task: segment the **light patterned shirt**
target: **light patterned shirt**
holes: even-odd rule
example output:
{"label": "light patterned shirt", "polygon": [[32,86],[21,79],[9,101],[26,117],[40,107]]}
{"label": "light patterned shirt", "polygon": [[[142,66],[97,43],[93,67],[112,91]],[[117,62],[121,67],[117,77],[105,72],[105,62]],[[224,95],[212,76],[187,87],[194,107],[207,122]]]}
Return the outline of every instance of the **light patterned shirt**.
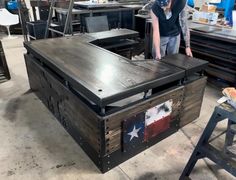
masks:
{"label": "light patterned shirt", "polygon": [[185,7],[181,13],[180,12],[179,18],[180,24],[182,31],[183,38],[185,42],[185,46],[188,47],[190,47],[190,32],[188,24],[188,15],[187,6],[185,6]]}

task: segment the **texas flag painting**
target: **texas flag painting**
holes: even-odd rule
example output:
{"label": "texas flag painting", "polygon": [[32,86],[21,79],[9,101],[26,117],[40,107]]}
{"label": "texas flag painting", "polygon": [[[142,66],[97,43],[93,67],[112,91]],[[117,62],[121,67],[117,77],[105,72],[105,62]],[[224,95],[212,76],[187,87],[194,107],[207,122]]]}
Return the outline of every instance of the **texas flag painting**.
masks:
{"label": "texas flag painting", "polygon": [[138,145],[142,143],[144,139],[145,121],[145,112],[138,114],[135,116],[129,118],[124,121],[123,128],[123,145],[124,151],[128,151],[131,149],[133,149]]}
{"label": "texas flag painting", "polygon": [[136,147],[141,144],[148,141],[148,140],[157,136],[161,133],[168,129],[170,126],[171,117],[173,101],[169,100],[165,102],[154,107],[149,109],[145,112],[140,113],[125,120],[124,119],[123,128],[123,147],[124,151],[128,151],[135,148]]}
{"label": "texas flag painting", "polygon": [[145,114],[145,127],[144,140],[147,141],[151,138],[154,137],[168,129],[170,126],[170,124],[172,109],[173,100],[169,100],[165,102],[152,108],[147,110]]}

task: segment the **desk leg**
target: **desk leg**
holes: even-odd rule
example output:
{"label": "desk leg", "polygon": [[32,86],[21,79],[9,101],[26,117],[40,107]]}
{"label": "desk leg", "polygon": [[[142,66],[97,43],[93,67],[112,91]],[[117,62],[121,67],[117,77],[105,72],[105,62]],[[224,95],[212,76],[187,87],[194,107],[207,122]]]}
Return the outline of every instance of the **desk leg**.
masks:
{"label": "desk leg", "polygon": [[219,115],[216,109],[215,109],[206,127],[203,132],[203,133],[196,146],[189,160],[182,173],[180,177],[180,180],[183,180],[187,178],[185,177],[188,177],[192,171],[195,165],[198,160],[199,159],[204,157],[204,156],[201,152],[201,147],[208,142],[209,139],[216,126],[218,122],[224,119],[224,118]]}

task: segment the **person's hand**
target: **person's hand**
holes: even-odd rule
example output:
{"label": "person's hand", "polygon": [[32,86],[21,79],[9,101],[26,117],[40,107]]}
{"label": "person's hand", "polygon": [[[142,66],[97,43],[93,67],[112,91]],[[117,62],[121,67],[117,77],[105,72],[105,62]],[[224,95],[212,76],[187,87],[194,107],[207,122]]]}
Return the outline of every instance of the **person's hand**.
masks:
{"label": "person's hand", "polygon": [[157,60],[161,60],[161,54],[160,53],[156,53],[156,55],[155,59]]}
{"label": "person's hand", "polygon": [[190,47],[187,47],[185,50],[187,56],[192,57],[193,57],[193,55]]}

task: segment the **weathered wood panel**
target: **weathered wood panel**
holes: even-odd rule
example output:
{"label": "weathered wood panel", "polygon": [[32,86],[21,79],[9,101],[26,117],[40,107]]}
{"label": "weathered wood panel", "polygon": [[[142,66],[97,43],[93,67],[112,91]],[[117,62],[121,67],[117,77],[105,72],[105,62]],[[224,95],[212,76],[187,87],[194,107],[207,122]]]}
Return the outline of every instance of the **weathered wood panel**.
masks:
{"label": "weathered wood panel", "polygon": [[71,126],[75,127],[87,142],[98,152],[100,152],[100,145],[101,139],[99,126],[100,120],[99,116],[98,116],[91,110],[77,97],[60,82],[60,78],[55,78],[52,72],[50,74],[50,70],[45,67],[41,67],[38,62],[29,55],[25,55],[27,69],[29,78],[30,86],[31,88],[56,117],[66,130],[69,130]]}
{"label": "weathered wood panel", "polygon": [[119,126],[119,128],[112,130],[109,131],[109,136],[106,136],[106,153],[108,154],[115,151],[116,150],[120,149],[121,148],[122,140],[122,130]]}
{"label": "weathered wood panel", "polygon": [[206,77],[203,77],[195,81],[189,83],[185,85],[184,92],[184,97],[182,107],[183,108],[180,114],[180,126],[182,127],[187,124],[191,122],[199,117],[202,103],[203,97],[207,79]]}
{"label": "weathered wood panel", "polygon": [[122,124],[124,120],[137,114],[145,111],[157,105],[165,102],[168,100],[172,99],[173,101],[173,111],[171,115],[172,122],[174,120],[178,120],[182,102],[184,90],[183,86],[179,87],[175,87],[171,90],[166,90],[166,92],[149,99],[138,104],[116,113],[106,117],[107,118],[106,123],[106,151],[108,154],[117,150],[121,148],[122,140]]}

